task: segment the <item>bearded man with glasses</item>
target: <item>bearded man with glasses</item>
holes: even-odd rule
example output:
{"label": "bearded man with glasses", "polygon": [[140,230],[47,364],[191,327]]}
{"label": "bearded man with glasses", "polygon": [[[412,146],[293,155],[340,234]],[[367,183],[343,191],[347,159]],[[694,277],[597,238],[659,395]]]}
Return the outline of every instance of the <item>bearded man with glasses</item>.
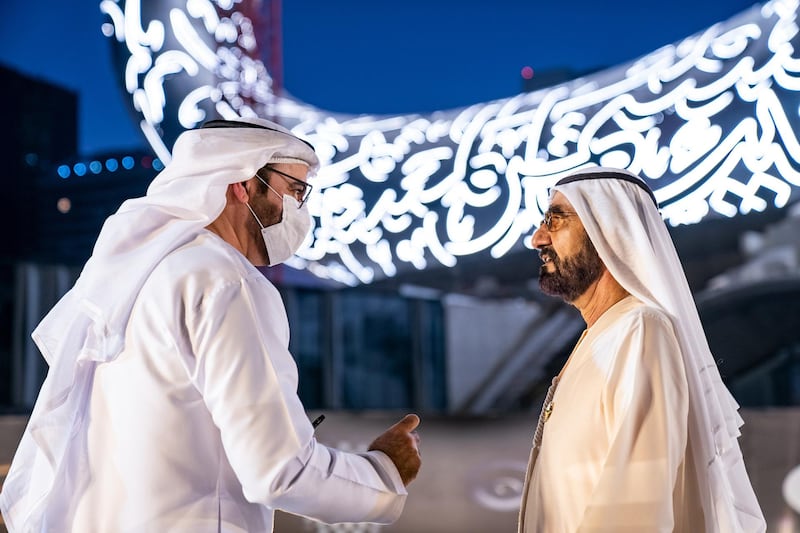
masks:
{"label": "bearded man with glasses", "polygon": [[732,533],[766,531],[764,519],[747,474],[737,439],[742,422],[735,402],[722,381],[709,349],[691,294],[673,244],[660,215],[654,194],[639,177],[623,169],[587,168],[560,180],[553,189],[550,206],[531,241],[543,261],[538,278],[543,292],[563,299],[580,310],[587,326],[560,373],[552,380],[535,432],[520,510],[519,531],[524,533],[627,532]]}

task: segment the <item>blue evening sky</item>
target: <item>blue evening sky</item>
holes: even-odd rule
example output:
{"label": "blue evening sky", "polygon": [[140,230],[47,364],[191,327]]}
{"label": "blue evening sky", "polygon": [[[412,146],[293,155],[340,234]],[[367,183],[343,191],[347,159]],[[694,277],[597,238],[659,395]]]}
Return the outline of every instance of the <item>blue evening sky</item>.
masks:
{"label": "blue evening sky", "polygon": [[[582,70],[624,62],[676,41],[745,10],[756,2],[748,0],[675,0],[670,2],[643,0],[538,2],[531,0],[406,0],[398,3],[375,0],[286,0],[282,3],[284,76],[286,89],[296,97],[323,109],[348,113],[408,113],[447,109],[515,95],[521,88],[520,70],[527,65],[538,71],[561,67]],[[75,91],[79,96],[79,146],[81,153],[146,146],[128,109],[128,100],[111,65],[110,43],[99,29],[104,20],[97,0],[3,0],[0,10],[0,64]]]}

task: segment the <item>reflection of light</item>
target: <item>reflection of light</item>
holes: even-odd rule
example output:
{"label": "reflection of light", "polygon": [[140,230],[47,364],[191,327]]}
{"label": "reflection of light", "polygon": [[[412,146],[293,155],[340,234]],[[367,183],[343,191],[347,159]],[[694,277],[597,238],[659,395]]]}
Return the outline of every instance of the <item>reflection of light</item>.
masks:
{"label": "reflection of light", "polygon": [[68,213],[71,209],[71,202],[69,198],[63,197],[57,201],[57,208],[60,213],[64,214]]}
{"label": "reflection of light", "polygon": [[[58,176],[65,179],[74,174],[78,176],[82,176],[90,172],[94,174],[100,174],[105,169],[110,172],[114,172],[118,170],[120,166],[120,162],[115,158],[109,158],[103,163],[98,160],[94,160],[88,163],[80,162],[76,163],[71,167],[65,164],[59,165],[56,170]],[[151,168],[157,171],[163,170],[165,166],[161,160],[150,155],[144,155],[139,162],[142,168],[149,169]],[[133,156],[124,156],[121,161],[121,166],[125,169],[129,170],[135,168],[136,162]]]}
{"label": "reflection of light", "polygon": [[112,24],[108,23],[103,23],[101,26],[101,31],[105,37],[110,37],[114,35],[114,27]]}
{"label": "reflection of light", "polygon": [[497,512],[511,512],[519,509],[522,492],[524,485],[526,466],[525,462],[502,459],[475,465],[467,474],[467,487],[472,500],[480,506]]}
{"label": "reflection of light", "polygon": [[534,74],[534,70],[530,66],[526,66],[521,69],[521,77],[524,79],[529,80],[533,78]]}
{"label": "reflection of light", "polygon": [[784,480],[782,486],[782,493],[785,501],[795,512],[800,513],[800,466],[795,466],[788,474]]}

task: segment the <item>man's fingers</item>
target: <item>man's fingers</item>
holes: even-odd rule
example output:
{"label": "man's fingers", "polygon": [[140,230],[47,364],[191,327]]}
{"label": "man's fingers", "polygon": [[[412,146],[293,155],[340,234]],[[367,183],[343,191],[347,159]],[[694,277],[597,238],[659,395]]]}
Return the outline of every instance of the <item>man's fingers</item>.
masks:
{"label": "man's fingers", "polygon": [[419,435],[414,431],[420,423],[420,418],[415,414],[408,414],[375,439],[368,449],[381,451],[387,454],[396,466],[405,486],[416,477],[421,464],[421,460],[419,452]]}
{"label": "man's fingers", "polygon": [[410,432],[417,428],[420,423],[420,418],[415,414],[408,414],[399,422],[395,426],[408,432]]}

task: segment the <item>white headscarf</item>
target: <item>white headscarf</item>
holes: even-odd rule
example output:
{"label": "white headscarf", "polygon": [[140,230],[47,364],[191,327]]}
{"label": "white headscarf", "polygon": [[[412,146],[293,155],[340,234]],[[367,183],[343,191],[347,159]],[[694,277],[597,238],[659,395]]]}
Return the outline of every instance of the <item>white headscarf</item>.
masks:
{"label": "white headscarf", "polygon": [[80,450],[85,426],[86,407],[95,366],[116,359],[124,347],[126,327],[135,301],[143,284],[158,263],[171,252],[191,240],[221,214],[226,204],[226,189],[229,184],[249,180],[267,163],[303,162],[314,172],[319,165],[312,146],[283,127],[263,119],[242,119],[235,121],[211,121],[202,128],[185,132],[175,142],[172,162],[152,181],[145,197],[128,200],[104,224],[91,255],[75,285],[54,307],[33,332],[33,338],[50,367],[0,496],[0,507],[6,517],[24,531],[46,530],[48,513],[59,514],[57,502],[61,495],[79,491],[86,479],[82,461],[66,461],[66,457]]}
{"label": "white headscarf", "polygon": [[654,195],[639,177],[627,171],[600,167],[581,170],[559,181],[553,189],[561,192],[574,207],[599,255],[613,277],[631,294],[640,300],[667,313],[674,324],[687,374],[689,397],[689,417],[688,438],[698,477],[707,533],[761,532],[766,530],[764,518],[745,469],[737,439],[743,422],[738,413],[738,405],[723,383],[711,353],[681,264],[672,241],[657,207]]}

